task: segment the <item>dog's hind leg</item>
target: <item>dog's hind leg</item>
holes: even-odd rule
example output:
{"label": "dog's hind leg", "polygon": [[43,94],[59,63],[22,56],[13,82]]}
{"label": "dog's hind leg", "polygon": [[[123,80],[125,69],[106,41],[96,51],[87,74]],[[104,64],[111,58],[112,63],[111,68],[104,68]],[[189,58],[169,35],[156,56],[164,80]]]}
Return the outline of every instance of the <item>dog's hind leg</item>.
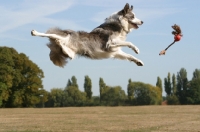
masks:
{"label": "dog's hind leg", "polygon": [[69,58],[73,59],[75,58],[75,54],[74,51],[73,51],[69,48],[67,47],[65,43],[67,43],[69,41],[69,37],[71,36],[65,36],[65,37],[57,35],[58,34],[50,34],[37,32],[36,30],[32,30],[31,32],[32,36],[49,37],[47,38],[53,39],[56,43],[58,45],[62,48],[63,53],[69,56]]}
{"label": "dog's hind leg", "polygon": [[61,47],[64,54],[68,55],[70,59],[74,59],[75,57],[75,53],[72,49],[65,45],[66,42],[69,41],[69,37],[69,36],[62,39],[56,39],[55,42]]}
{"label": "dog's hind leg", "polygon": [[137,53],[139,53],[139,49],[134,45],[130,42],[123,41],[116,39],[114,39],[108,42],[110,43],[106,44],[108,45],[107,48],[115,48],[119,47],[126,46],[130,48],[135,51],[135,53],[139,54]]}
{"label": "dog's hind leg", "polygon": [[32,36],[34,36],[47,37],[53,39],[62,39],[64,38],[60,36],[55,34],[49,34],[37,32],[36,30],[32,30],[31,33]]}
{"label": "dog's hind leg", "polygon": [[133,61],[134,62],[139,66],[143,66],[144,65],[142,61],[136,58],[131,55],[124,52],[120,50],[116,52],[114,56],[114,58],[125,60]]}

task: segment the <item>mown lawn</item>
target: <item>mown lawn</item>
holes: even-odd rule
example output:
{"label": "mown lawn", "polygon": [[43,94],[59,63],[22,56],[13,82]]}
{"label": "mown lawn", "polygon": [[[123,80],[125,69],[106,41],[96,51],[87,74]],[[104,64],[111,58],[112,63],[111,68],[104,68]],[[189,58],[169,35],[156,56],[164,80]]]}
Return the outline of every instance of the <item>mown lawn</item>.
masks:
{"label": "mown lawn", "polygon": [[24,108],[4,109],[0,109],[0,132],[55,132],[59,131],[68,132],[152,132],[163,132],[167,131],[172,132],[200,132],[200,106],[137,106],[133,107],[76,107],[54,108]]}

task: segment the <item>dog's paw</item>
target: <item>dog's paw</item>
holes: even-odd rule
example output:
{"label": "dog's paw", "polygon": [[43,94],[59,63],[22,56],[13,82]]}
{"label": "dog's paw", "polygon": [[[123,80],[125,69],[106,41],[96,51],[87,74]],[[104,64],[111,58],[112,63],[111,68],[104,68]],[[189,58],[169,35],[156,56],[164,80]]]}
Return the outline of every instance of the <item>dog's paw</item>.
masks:
{"label": "dog's paw", "polygon": [[140,53],[139,49],[135,46],[133,49],[137,55],[138,54]]}
{"label": "dog's paw", "polygon": [[36,30],[32,30],[31,33],[32,36],[36,36],[37,35],[37,31]]}
{"label": "dog's paw", "polygon": [[140,60],[139,60],[135,63],[139,66],[144,66],[144,63]]}
{"label": "dog's paw", "polygon": [[130,48],[137,54],[139,54],[140,50],[139,52],[139,48],[138,48],[130,42],[131,43],[127,46]]}
{"label": "dog's paw", "polygon": [[130,49],[131,47],[132,51],[133,49],[135,53],[138,54],[139,54],[140,51],[139,50],[136,46],[129,46]]}

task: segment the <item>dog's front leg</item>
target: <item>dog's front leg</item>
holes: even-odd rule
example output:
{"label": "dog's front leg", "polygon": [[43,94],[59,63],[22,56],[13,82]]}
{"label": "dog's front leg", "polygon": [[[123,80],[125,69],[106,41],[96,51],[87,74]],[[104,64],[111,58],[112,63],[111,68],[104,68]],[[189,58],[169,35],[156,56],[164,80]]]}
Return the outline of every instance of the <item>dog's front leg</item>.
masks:
{"label": "dog's front leg", "polygon": [[62,37],[58,35],[54,34],[49,34],[37,32],[36,30],[32,30],[31,33],[32,36],[34,36],[47,37],[53,39],[62,39]]}
{"label": "dog's front leg", "polygon": [[128,42],[116,39],[113,39],[111,42],[113,43],[109,44],[110,49],[111,48],[115,48],[118,47],[127,46],[133,50],[135,51],[135,53],[139,54],[139,49],[134,45],[130,42]]}
{"label": "dog's front leg", "polygon": [[142,61],[129,54],[126,53],[120,50],[119,50],[115,53],[114,58],[125,60],[133,61],[134,62],[139,66],[143,66],[144,65]]}

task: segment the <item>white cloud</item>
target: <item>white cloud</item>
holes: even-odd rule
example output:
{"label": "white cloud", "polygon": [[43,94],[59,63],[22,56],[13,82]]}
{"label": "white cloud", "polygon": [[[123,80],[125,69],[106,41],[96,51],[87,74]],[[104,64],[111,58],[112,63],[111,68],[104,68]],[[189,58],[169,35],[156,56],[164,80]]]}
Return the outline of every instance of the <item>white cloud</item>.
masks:
{"label": "white cloud", "polygon": [[41,19],[45,20],[45,16],[46,17],[52,14],[66,10],[72,5],[72,2],[70,1],[63,1],[59,0],[61,1],[50,1],[46,2],[42,1],[36,1],[32,2],[28,1],[22,2],[17,8],[14,6],[9,7],[11,8],[7,8],[5,4],[5,6],[1,6],[0,9],[1,14],[0,15],[0,22],[1,28],[0,33],[6,32],[7,31],[18,27],[26,24],[33,23],[39,19]]}

